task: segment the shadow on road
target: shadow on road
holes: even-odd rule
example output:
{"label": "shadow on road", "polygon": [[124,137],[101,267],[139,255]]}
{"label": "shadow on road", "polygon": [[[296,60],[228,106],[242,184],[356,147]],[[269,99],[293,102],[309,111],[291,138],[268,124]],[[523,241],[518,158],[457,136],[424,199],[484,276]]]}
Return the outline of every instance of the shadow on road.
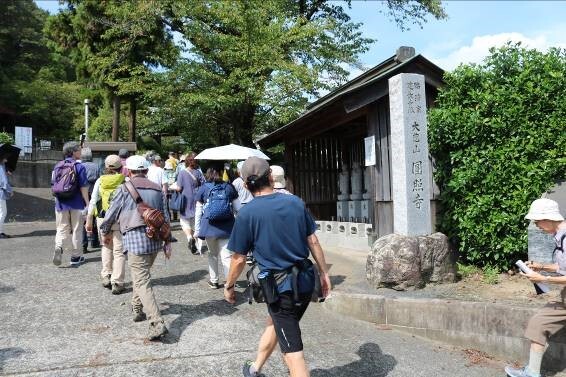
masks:
{"label": "shadow on road", "polygon": [[169,303],[162,303],[169,307],[161,310],[161,314],[164,315],[173,314],[178,316],[169,324],[169,334],[163,339],[163,343],[168,344],[177,343],[185,330],[194,320],[206,316],[228,316],[239,310],[236,306],[241,304],[246,301],[240,298],[235,305],[227,303],[225,300],[221,299],[210,301],[196,305],[177,304]]}
{"label": "shadow on road", "polygon": [[172,276],[163,277],[163,278],[152,279],[152,285],[171,286],[178,286],[190,284],[198,282],[205,276],[209,273],[205,270],[200,270],[193,271],[189,274],[176,275]]}
{"label": "shadow on road", "polygon": [[346,278],[346,276],[344,275],[336,275],[332,276],[331,274],[330,279],[331,283],[333,287],[337,286],[344,282]]}
{"label": "shadow on road", "polygon": [[392,371],[397,363],[394,357],[383,353],[378,345],[374,343],[366,343],[361,346],[356,354],[360,356],[360,360],[351,363],[343,366],[339,366],[324,370],[322,369],[316,369],[311,371],[311,377],[348,377],[361,376],[384,377],[388,375],[390,371]]}
{"label": "shadow on road", "polygon": [[43,221],[54,221],[55,217],[54,200],[44,194],[30,195],[30,193],[25,193],[21,192],[16,188],[14,191],[14,196],[7,201],[8,212],[6,222],[20,222]]}
{"label": "shadow on road", "polygon": [[17,358],[26,352],[22,348],[16,347],[11,347],[9,348],[0,348],[0,372],[1,370],[2,372],[5,361],[12,358]]}
{"label": "shadow on road", "polygon": [[1,282],[0,285],[0,294],[3,293],[9,293],[15,291],[15,287],[11,286],[3,285]]}
{"label": "shadow on road", "polygon": [[[552,336],[549,340],[550,340],[549,345],[544,354],[542,363],[542,367],[545,373],[544,376],[553,376],[559,373],[564,371],[566,368],[566,358],[564,358],[564,352],[565,348],[564,343],[561,341],[566,338],[566,326]],[[552,364],[552,368],[546,369],[545,366],[547,366]]]}
{"label": "shadow on road", "polygon": [[12,238],[36,237],[49,236],[55,237],[56,233],[56,229],[52,229],[48,230],[38,230],[23,234],[18,234],[12,235]]}

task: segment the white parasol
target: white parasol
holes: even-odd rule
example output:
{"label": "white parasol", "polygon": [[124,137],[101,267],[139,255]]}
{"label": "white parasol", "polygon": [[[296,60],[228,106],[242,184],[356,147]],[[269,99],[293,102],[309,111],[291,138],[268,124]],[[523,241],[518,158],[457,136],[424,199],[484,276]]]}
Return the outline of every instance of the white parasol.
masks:
{"label": "white parasol", "polygon": [[204,160],[244,160],[248,158],[253,156],[261,158],[267,160],[271,159],[259,150],[233,144],[226,145],[212,148],[205,149],[195,157],[195,159]]}

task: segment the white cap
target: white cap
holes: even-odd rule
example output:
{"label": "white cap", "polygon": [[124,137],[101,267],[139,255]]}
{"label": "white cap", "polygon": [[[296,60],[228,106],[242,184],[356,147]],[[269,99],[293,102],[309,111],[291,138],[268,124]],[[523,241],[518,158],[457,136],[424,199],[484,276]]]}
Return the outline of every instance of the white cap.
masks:
{"label": "white cap", "polygon": [[538,199],[532,202],[528,213],[525,217],[525,219],[532,220],[542,220],[563,221],[564,219],[560,212],[558,203],[553,200],[545,198],[541,198],[543,199]]}
{"label": "white cap", "polygon": [[133,155],[135,156],[131,156],[126,159],[126,168],[129,170],[137,171],[142,170],[147,170],[148,168],[148,162],[143,156],[137,155]]}
{"label": "white cap", "polygon": [[274,188],[285,188],[286,184],[286,181],[284,177],[285,175],[284,169],[280,166],[276,165],[272,165],[271,167],[270,165],[271,172],[274,182]]}

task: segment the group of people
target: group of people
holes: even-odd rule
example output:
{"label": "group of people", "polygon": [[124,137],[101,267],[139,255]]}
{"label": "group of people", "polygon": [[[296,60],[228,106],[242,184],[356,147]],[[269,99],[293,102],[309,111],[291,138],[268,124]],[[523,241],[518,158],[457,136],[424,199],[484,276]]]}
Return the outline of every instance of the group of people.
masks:
{"label": "group of people", "polygon": [[[102,285],[116,295],[125,291],[125,265],[129,264],[133,287],[132,308],[134,322],[149,320],[149,340],[158,340],[168,332],[152,290],[150,270],[160,250],[170,259],[172,236],[162,239],[148,237],[149,222],[139,207],[159,210],[166,224],[171,222],[170,205],[174,195],[181,196],[178,212],[181,227],[187,238],[188,249],[193,253],[202,252],[203,240],[208,248],[209,276],[208,286],[215,289],[223,288],[225,300],[235,304],[235,283],[245,267],[248,254],[252,255],[263,275],[277,274],[278,298],[268,304],[269,322],[260,340],[256,361],[244,362],[243,375],[251,377],[261,376],[262,367],[278,343],[292,376],[309,376],[305,362],[299,322],[310,302],[315,285],[315,275],[319,278],[323,297],[327,295],[331,286],[324,254],[315,234],[316,226],[303,201],[286,190],[283,168],[269,165],[266,160],[252,157],[238,163],[235,175],[228,167],[211,166],[203,173],[198,166],[195,153],[190,152],[179,161],[172,153],[162,169],[160,155],[126,157],[124,153],[106,156],[102,175],[89,174],[88,151],[72,141],[63,147],[64,159],[55,165],[52,176],[52,187],[56,202],[56,234],[53,264],[61,265],[65,246],[70,237],[70,265],[78,268],[85,260],[83,253],[83,223],[89,240],[96,231],[102,245]],[[311,263],[307,263],[310,254],[318,265],[318,275]],[[224,283],[220,280],[219,263],[223,266]],[[300,268],[294,278],[289,271]]]}

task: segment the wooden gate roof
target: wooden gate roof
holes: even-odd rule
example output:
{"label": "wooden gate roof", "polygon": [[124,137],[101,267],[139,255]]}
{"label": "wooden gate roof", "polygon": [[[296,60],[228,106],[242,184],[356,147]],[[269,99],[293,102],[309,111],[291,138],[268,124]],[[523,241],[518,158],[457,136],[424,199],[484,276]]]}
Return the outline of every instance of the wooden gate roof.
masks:
{"label": "wooden gate roof", "polygon": [[304,137],[315,136],[335,126],[337,118],[347,118],[351,114],[369,104],[388,94],[388,79],[400,73],[417,73],[425,75],[425,83],[435,88],[442,86],[444,70],[419,54],[404,60],[400,59],[395,55],[386,60],[309,105],[300,117],[258,140],[258,144],[263,148],[267,148],[284,141],[295,141]]}

